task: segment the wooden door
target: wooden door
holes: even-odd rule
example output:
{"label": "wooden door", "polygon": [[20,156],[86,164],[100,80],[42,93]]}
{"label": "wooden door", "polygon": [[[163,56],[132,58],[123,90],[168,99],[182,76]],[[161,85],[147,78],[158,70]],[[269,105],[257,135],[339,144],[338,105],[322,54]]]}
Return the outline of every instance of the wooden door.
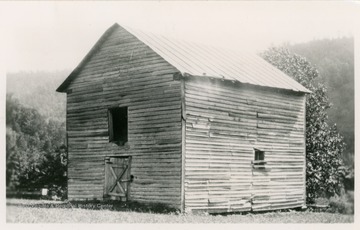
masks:
{"label": "wooden door", "polygon": [[131,163],[131,157],[105,157],[105,178],[104,197],[119,200],[126,201],[129,196],[129,185],[131,181],[130,169]]}

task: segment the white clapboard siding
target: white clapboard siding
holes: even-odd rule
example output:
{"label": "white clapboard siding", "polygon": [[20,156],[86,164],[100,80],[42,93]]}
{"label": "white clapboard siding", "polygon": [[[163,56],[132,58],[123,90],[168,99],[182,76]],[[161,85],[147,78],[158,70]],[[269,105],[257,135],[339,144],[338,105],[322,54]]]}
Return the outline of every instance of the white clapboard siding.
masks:
{"label": "white clapboard siding", "polygon": [[[304,94],[296,94],[280,92],[253,87],[240,87],[233,84],[226,84],[218,80],[202,80],[190,77],[185,79],[186,132],[185,181],[185,209],[189,211],[196,211],[201,210],[210,212],[257,211],[299,207],[305,205],[305,177],[304,173],[305,159],[304,151],[305,147],[304,128]],[[251,162],[254,158],[253,147],[265,151],[266,169],[253,169]]]}

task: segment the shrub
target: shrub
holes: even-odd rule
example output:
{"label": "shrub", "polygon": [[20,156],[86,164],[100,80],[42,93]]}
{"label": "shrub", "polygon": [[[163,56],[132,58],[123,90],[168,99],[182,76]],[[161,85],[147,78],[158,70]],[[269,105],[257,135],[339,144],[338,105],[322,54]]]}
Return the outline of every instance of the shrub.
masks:
{"label": "shrub", "polygon": [[352,192],[348,192],[340,195],[341,196],[336,195],[330,198],[329,203],[329,209],[326,211],[334,213],[350,214],[354,214],[354,193]]}
{"label": "shrub", "polygon": [[344,187],[346,191],[353,191],[354,189],[354,175],[355,177],[354,167],[352,166],[348,167],[346,167],[346,174],[344,176]]}

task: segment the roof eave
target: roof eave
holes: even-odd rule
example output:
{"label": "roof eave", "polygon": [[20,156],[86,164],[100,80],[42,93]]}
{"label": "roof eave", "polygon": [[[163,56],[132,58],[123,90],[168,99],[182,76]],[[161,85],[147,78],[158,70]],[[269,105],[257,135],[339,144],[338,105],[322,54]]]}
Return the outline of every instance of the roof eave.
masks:
{"label": "roof eave", "polygon": [[180,72],[183,77],[204,77],[211,79],[215,79],[229,82],[238,83],[246,85],[250,85],[258,87],[270,88],[278,90],[283,90],[290,91],[298,93],[311,94],[312,92],[304,87],[302,86],[305,89],[303,90],[297,90],[277,87],[265,86],[256,84],[240,82],[240,81],[233,79],[226,79],[222,77],[218,76],[200,75],[194,75],[184,72]]}

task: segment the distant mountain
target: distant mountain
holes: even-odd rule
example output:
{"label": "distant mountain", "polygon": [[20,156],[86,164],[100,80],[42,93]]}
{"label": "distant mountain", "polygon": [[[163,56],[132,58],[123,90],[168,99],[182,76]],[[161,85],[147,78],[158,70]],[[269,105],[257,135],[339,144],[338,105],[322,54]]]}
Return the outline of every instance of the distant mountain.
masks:
{"label": "distant mountain", "polygon": [[319,71],[320,79],[327,87],[330,100],[333,104],[333,107],[327,112],[332,123],[336,123],[339,131],[344,136],[347,147],[348,158],[353,157],[354,149],[354,38],[344,37],[344,38],[316,40],[305,43],[286,46],[291,51],[307,58],[310,62],[316,66]]}
{"label": "distant mountain", "polygon": [[7,94],[11,94],[20,101],[20,103],[27,107],[34,108],[42,115],[46,118],[56,120],[61,122],[65,121],[66,111],[66,94],[56,92],[56,88],[63,82],[70,72],[68,69],[63,71],[51,72],[27,72],[7,73]]}

